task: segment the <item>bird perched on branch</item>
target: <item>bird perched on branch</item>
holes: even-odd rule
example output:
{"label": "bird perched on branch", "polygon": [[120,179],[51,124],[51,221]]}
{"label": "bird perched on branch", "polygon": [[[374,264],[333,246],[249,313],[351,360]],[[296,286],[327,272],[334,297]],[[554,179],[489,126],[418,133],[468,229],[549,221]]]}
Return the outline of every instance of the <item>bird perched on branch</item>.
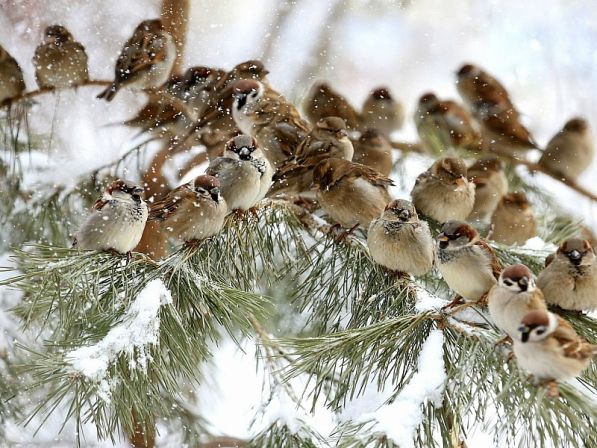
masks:
{"label": "bird perched on branch", "polygon": [[492,228],[491,239],[497,242],[504,244],[511,245],[515,244],[522,245],[529,239],[537,235],[537,224],[533,212],[532,207],[525,193],[521,192],[512,192],[503,196],[491,217],[491,224]]}
{"label": "bird perched on branch", "polygon": [[456,297],[449,306],[452,306],[461,302],[461,298],[471,301],[484,301],[489,291],[496,283],[501,271],[499,262],[492,248],[481,238],[476,230],[468,224],[462,221],[451,220],[443,224],[441,233],[437,237],[436,265],[449,287],[461,297]]}
{"label": "bird perched on branch", "polygon": [[207,174],[215,177],[219,180],[221,193],[225,200],[229,211],[238,210],[246,211],[254,207],[257,202],[264,198],[271,185],[273,171],[254,138],[244,135],[240,135],[228,141],[223,157],[217,158],[211,162],[206,172]]}
{"label": "bird perched on branch", "polygon": [[358,129],[360,120],[358,112],[354,109],[346,98],[332,88],[328,83],[322,82],[316,82],[310,89],[303,101],[301,109],[303,110],[305,116],[311,124],[315,125],[320,120],[330,116],[334,116],[342,118],[345,122],[348,129],[353,130]]}
{"label": "bird perched on branch", "polygon": [[354,153],[352,142],[348,138],[346,125],[343,119],[336,117],[327,117],[318,121],[311,132],[307,136],[297,147],[296,154],[281,164],[274,177],[274,184],[270,191],[270,195],[282,193],[298,195],[310,192],[313,181],[313,169],[320,162],[329,158],[338,158],[351,161]]}
{"label": "bird perched on branch", "polygon": [[588,168],[593,161],[594,153],[594,148],[592,135],[588,122],[582,118],[573,118],[566,123],[561,131],[558,132],[548,143],[538,163],[549,172],[553,174],[567,179],[574,180]]}
{"label": "bird perched on branch", "polygon": [[549,381],[550,391],[550,396],[558,396],[556,381],[574,378],[587,368],[592,358],[597,352],[597,346],[589,343],[577,334],[571,325],[564,319],[546,310],[536,310],[528,313],[522,318],[518,331],[518,337],[514,339],[513,349],[518,365],[539,380]]}
{"label": "bird perched on branch", "polygon": [[240,80],[234,82],[232,86],[234,101],[232,109],[232,113],[235,123],[242,132],[255,138],[264,150],[265,155],[273,166],[279,167],[284,160],[293,155],[301,142],[310,130],[308,123],[303,120],[292,103],[279,93],[259,82],[254,80]]}
{"label": "bird perched on branch", "polygon": [[538,277],[538,286],[542,289],[548,304],[556,305],[564,309],[579,311],[597,309],[597,258],[589,241],[577,238],[570,238],[562,243],[549,263]]}
{"label": "bird perched on branch", "polygon": [[220,183],[217,178],[207,175],[200,175],[191,182],[180,186],[169,192],[165,198],[154,203],[151,207],[148,220],[163,221],[163,227],[171,236],[188,243],[200,241],[221,232],[228,209],[225,201],[220,194]]}
{"label": "bird perched on branch", "polygon": [[21,68],[15,59],[0,45],[0,105],[22,94],[26,88]]}
{"label": "bird perched on branch", "polygon": [[473,118],[462,106],[451,100],[440,101],[434,93],[427,93],[420,97],[414,118],[420,140],[426,151],[431,154],[438,154],[450,148],[461,149],[471,153],[477,153],[483,150],[483,144],[481,136],[475,125]]}
{"label": "bird perched on branch", "polygon": [[391,133],[398,130],[402,127],[404,120],[404,111],[402,105],[394,99],[387,87],[380,87],[375,89],[368,95],[363,104],[361,116],[361,126],[366,129],[369,128],[376,129],[382,133],[388,139]]}
{"label": "bird perched on branch", "polygon": [[80,228],[76,236],[75,245],[85,250],[112,250],[124,254],[128,254],[136,247],[140,240],[148,217],[148,209],[143,197],[143,189],[133,182],[121,180],[115,180],[108,187],[99,199],[94,204],[91,212]]}
{"label": "bird perched on branch", "polygon": [[43,43],[38,46],[33,57],[33,62],[37,83],[41,89],[58,89],[67,88],[85,83],[89,80],[88,71],[88,57],[82,44],[74,40],[73,35],[62,25],[52,25],[45,28]]}
{"label": "bird perched on branch", "polygon": [[475,185],[475,202],[471,213],[468,218],[470,220],[477,220],[483,222],[489,220],[501,199],[508,192],[508,181],[504,171],[504,166],[503,162],[496,158],[478,159],[473,165],[469,167],[467,172],[469,181]]}
{"label": "bird perched on branch", "polygon": [[524,316],[529,312],[535,310],[548,310],[542,291],[536,285],[535,278],[529,268],[521,264],[515,264],[505,268],[499,277],[497,284],[493,286],[489,292],[487,300],[489,313],[495,325],[513,339],[517,338],[519,325]]}
{"label": "bird perched on branch", "polygon": [[110,102],[122,87],[126,87],[139,90],[155,88],[159,87],[168,80],[176,58],[176,48],[172,37],[164,28],[160,19],[142,21],[134,31],[132,36],[126,42],[117,60],[115,68],[115,78],[111,86],[110,86],[97,96]]}
{"label": "bird perched on branch", "polygon": [[373,129],[366,129],[358,139],[352,139],[354,151],[352,161],[368,166],[373,169],[380,172],[383,176],[389,176],[393,167],[392,148],[389,142],[380,131]]}
{"label": "bird perched on branch", "polygon": [[392,271],[402,272],[418,276],[426,273],[432,268],[434,259],[434,249],[433,240],[427,223],[419,219],[413,204],[407,200],[397,199],[387,204],[381,216],[371,222],[368,233],[367,242],[370,254],[377,263]]}
{"label": "bird perched on branch", "polygon": [[413,202],[418,211],[441,223],[454,219],[464,220],[470,214],[473,208],[475,197],[475,187],[467,178],[467,168],[465,162],[459,158],[448,157],[436,160],[429,169],[418,176],[411,193]]}

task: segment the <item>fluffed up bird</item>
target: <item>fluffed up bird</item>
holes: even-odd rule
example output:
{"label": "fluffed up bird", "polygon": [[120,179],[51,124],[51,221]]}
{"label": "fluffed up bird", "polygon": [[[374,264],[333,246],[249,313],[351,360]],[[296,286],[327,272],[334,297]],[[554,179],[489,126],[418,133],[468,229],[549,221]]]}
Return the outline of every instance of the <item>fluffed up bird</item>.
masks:
{"label": "fluffed up bird", "polygon": [[246,211],[254,207],[263,198],[271,186],[273,170],[254,138],[244,135],[238,135],[227,143],[223,157],[217,158],[210,163],[206,173],[218,179],[220,183],[220,191],[226,202],[229,212],[236,210]]}
{"label": "fluffed up bird", "polygon": [[511,245],[522,245],[529,239],[537,236],[537,224],[533,212],[532,207],[524,192],[511,192],[503,196],[491,217],[491,239],[502,244]]}
{"label": "fluffed up bird", "polygon": [[[442,227],[442,232],[437,236],[436,265],[446,283],[456,294],[469,301],[478,301],[483,302],[489,291],[496,283],[501,271],[499,262],[493,250],[485,241],[481,239],[477,231],[467,223],[460,221],[452,220],[445,223]],[[458,296],[450,305],[459,303]]]}
{"label": "fluffed up bird", "polygon": [[115,180],[108,187],[99,199],[95,202],[90,213],[76,234],[75,245],[83,250],[112,250],[124,254],[129,254],[138,244],[142,236],[148,216],[148,209],[143,197],[143,189],[133,182],[121,180]]}
{"label": "fluffed up bird", "polygon": [[367,242],[370,254],[377,263],[392,271],[408,273],[416,276],[423,275],[432,269],[434,258],[434,245],[428,224],[424,221],[420,220],[412,203],[402,199],[395,199],[388,204],[380,217],[372,221],[368,231]]}
{"label": "fluffed up bird", "polygon": [[362,108],[361,117],[362,127],[366,129],[369,128],[376,129],[382,133],[388,139],[391,133],[398,130],[402,127],[404,120],[404,111],[401,103],[395,100],[387,87],[381,87],[375,89],[369,94],[365,100]]}
{"label": "fluffed up bird", "polygon": [[306,118],[314,125],[322,119],[331,116],[341,117],[345,122],[348,130],[356,130],[359,126],[359,114],[351,105],[347,99],[333,89],[328,83],[322,82],[316,82],[310,89],[303,101],[301,107]]}
{"label": "fluffed up bird", "polygon": [[88,57],[82,44],[74,40],[73,35],[62,25],[52,25],[45,28],[43,43],[38,46],[33,57],[33,62],[37,83],[41,89],[62,89],[83,84],[89,80],[88,71]]}
{"label": "fluffed up bird", "polygon": [[570,324],[562,318],[546,310],[535,310],[526,314],[520,322],[518,337],[514,339],[513,349],[519,366],[539,380],[550,382],[550,396],[558,396],[556,381],[571,379],[579,375],[589,364],[594,355],[597,354],[597,346],[589,343],[577,334]]}
{"label": "fluffed up bird", "polygon": [[568,310],[580,311],[597,309],[597,258],[592,247],[588,241],[576,238],[570,238],[561,245],[549,263],[539,275],[537,281],[544,294],[548,304],[555,305]]}
{"label": "fluffed up bird", "polygon": [[548,171],[553,174],[567,179],[574,180],[590,166],[593,160],[594,154],[594,148],[591,130],[587,121],[582,118],[573,118],[566,123],[561,131],[558,132],[548,143],[538,163]]}
{"label": "fluffed up bird", "polygon": [[330,158],[319,163],[314,169],[313,176],[317,199],[323,210],[336,222],[345,228],[351,229],[359,226],[368,229],[371,222],[380,216],[391,198],[387,188],[394,184],[391,179],[368,167],[341,159],[335,158]]}
{"label": "fluffed up bird", "polygon": [[475,187],[467,178],[467,168],[465,162],[459,158],[448,157],[436,160],[429,169],[418,176],[411,193],[413,202],[418,211],[431,218],[441,223],[454,219],[462,220],[466,219],[473,209],[475,197]]}
{"label": "fluffed up bird", "polygon": [[142,21],[134,31],[132,36],[126,42],[116,62],[115,71],[115,78],[111,86],[110,86],[97,96],[110,102],[120,89],[124,87],[140,90],[160,87],[168,80],[176,58],[176,48],[172,37],[164,28],[160,19]]}
{"label": "fluffed up bird", "polygon": [[327,117],[318,121],[312,130],[296,149],[296,154],[283,163],[278,169],[274,177],[274,183],[269,195],[284,193],[293,195],[308,194],[311,190],[313,179],[313,169],[320,162],[329,158],[339,158],[350,161],[354,152],[352,143],[348,137],[346,125],[343,119],[336,117]]}
{"label": "fluffed up bird", "polygon": [[16,60],[0,45],[0,105],[20,95],[25,91],[26,87],[24,82],[22,70]]}
{"label": "fluffed up bird", "polygon": [[503,162],[496,158],[478,159],[472,166],[468,168],[468,178],[475,186],[475,200],[473,209],[468,219],[483,222],[488,221],[495,210],[502,197],[508,192],[508,181],[504,171],[504,166]]}
{"label": "fluffed up bird", "polygon": [[505,268],[502,272],[496,285],[491,288],[488,295],[488,308],[490,316],[497,327],[513,339],[517,339],[520,322],[527,313],[534,310],[547,310],[547,306],[541,290],[536,286],[535,278],[529,268],[521,264],[515,264]]}
{"label": "fluffed up bird", "polygon": [[234,82],[232,86],[234,101],[232,109],[232,115],[237,126],[245,134],[254,137],[263,149],[266,157],[274,167],[278,167],[290,156],[294,154],[298,146],[310,130],[309,124],[301,118],[295,106],[279,93],[255,80],[240,80]]}
{"label": "fluffed up bird", "polygon": [[389,176],[393,167],[392,148],[389,142],[380,131],[373,129],[366,129],[358,139],[352,140],[354,151],[352,161],[365,165],[380,172],[383,176]]}
{"label": "fluffed up bird", "polygon": [[219,233],[223,226],[228,209],[225,201],[220,194],[220,182],[215,177],[207,175],[200,175],[191,182],[180,186],[169,192],[165,198],[152,204],[149,216],[149,220],[161,221],[166,232],[175,238],[188,243],[195,243]]}

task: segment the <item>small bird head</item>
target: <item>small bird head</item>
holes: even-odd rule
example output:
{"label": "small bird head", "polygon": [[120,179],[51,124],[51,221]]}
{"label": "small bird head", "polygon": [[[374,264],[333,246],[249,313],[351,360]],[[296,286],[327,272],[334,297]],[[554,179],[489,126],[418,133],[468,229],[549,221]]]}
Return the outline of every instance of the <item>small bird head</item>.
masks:
{"label": "small bird head", "polygon": [[60,25],[51,25],[46,28],[44,34],[44,44],[54,44],[59,45],[73,40],[73,36],[64,26]]}
{"label": "small bird head", "polygon": [[206,199],[212,200],[216,203],[220,201],[220,184],[219,180],[215,177],[208,175],[199,175],[193,182],[193,187],[195,192],[198,197]]}
{"label": "small bird head", "polygon": [[387,100],[391,101],[393,99],[391,94],[388,88],[386,87],[380,87],[375,89],[370,93],[370,97],[376,100]]}
{"label": "small bird head", "polygon": [[117,199],[128,201],[132,200],[138,203],[142,201],[142,195],[144,191],[141,187],[134,182],[126,180],[118,179],[110,184],[106,189],[106,193],[113,197]]}
{"label": "small bird head", "polygon": [[535,288],[535,280],[534,276],[527,266],[520,264],[516,264],[506,267],[502,272],[498,281],[499,285],[515,293],[526,292],[532,292]]}
{"label": "small bird head", "polygon": [[589,125],[587,121],[583,118],[579,117],[576,117],[571,119],[565,124],[563,130],[571,132],[583,133],[589,130]]}
{"label": "small bird head", "polygon": [[477,66],[470,64],[466,64],[462,65],[460,69],[457,72],[457,76],[459,79],[470,78],[477,78],[481,73],[481,69]]}
{"label": "small bird head", "polygon": [[246,160],[251,160],[253,152],[258,149],[258,145],[255,139],[249,136],[245,135],[239,135],[229,140],[226,144],[225,151],[225,156],[228,157],[248,161]]}
{"label": "small bird head", "polygon": [[142,33],[159,34],[164,29],[161,19],[152,19],[143,21],[139,24],[135,30],[135,34],[140,32]]}
{"label": "small bird head", "polygon": [[595,261],[595,254],[589,241],[577,238],[570,238],[563,243],[557,250],[557,254],[564,257],[574,266],[584,266],[593,264]]}
{"label": "small bird head", "polygon": [[269,71],[265,69],[264,65],[261,61],[257,60],[249,60],[235,66],[231,71],[231,76],[235,79],[251,79],[259,81],[265,78],[269,72]]}
{"label": "small bird head", "polygon": [[501,202],[504,207],[512,209],[521,212],[523,212],[531,209],[531,205],[525,193],[521,191],[519,192],[512,192],[508,193],[502,197]]}
{"label": "small bird head", "polygon": [[186,90],[189,90],[197,87],[200,88],[205,88],[209,81],[212,79],[211,76],[214,71],[210,67],[202,66],[194,66],[187,69],[184,75],[184,79]]}
{"label": "small bird head", "polygon": [[383,216],[387,221],[402,222],[404,223],[409,222],[418,222],[418,216],[414,206],[410,201],[402,199],[395,199],[387,204],[384,210]]}
{"label": "small bird head", "polygon": [[443,224],[441,233],[436,237],[440,250],[455,250],[474,243],[479,240],[479,234],[474,228],[465,222],[454,220],[450,220]]}
{"label": "small bird head", "polygon": [[359,142],[364,145],[377,146],[383,145],[386,140],[384,136],[381,132],[374,128],[368,128],[363,132],[359,138]]}
{"label": "small bird head", "polygon": [[558,325],[557,317],[552,313],[542,310],[535,310],[527,313],[523,318],[518,329],[520,339],[522,343],[542,341],[556,330]]}
{"label": "small bird head", "polygon": [[322,134],[330,138],[334,138],[340,139],[347,138],[348,134],[346,124],[342,118],[332,116],[323,118],[316,123],[316,129]]}
{"label": "small bird head", "polygon": [[235,100],[235,107],[238,111],[247,104],[251,104],[259,100],[263,96],[264,86],[259,81],[247,79],[242,79],[234,82],[232,85],[232,94]]}
{"label": "small bird head", "polygon": [[465,163],[462,159],[453,157],[448,157],[437,160],[432,167],[432,174],[438,179],[447,184],[452,185],[457,189],[465,187],[468,181],[467,178],[467,168]]}
{"label": "small bird head", "polygon": [[472,166],[468,168],[468,179],[475,184],[477,190],[486,186],[489,178],[494,174],[503,172],[504,168],[504,164],[500,159],[494,158],[484,158],[476,161]]}
{"label": "small bird head", "polygon": [[428,92],[423,95],[419,98],[418,107],[419,112],[424,114],[429,112],[439,106],[440,102],[438,97],[432,92]]}

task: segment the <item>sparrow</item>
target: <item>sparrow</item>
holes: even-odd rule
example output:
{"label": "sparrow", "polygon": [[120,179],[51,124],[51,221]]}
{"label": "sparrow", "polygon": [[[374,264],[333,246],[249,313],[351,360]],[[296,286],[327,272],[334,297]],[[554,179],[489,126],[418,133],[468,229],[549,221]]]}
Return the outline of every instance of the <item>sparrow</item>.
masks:
{"label": "sparrow", "polygon": [[171,35],[166,32],[160,19],[142,21],[134,31],[132,36],[126,42],[116,62],[115,71],[115,78],[112,84],[97,96],[110,102],[122,87],[127,87],[140,90],[160,87],[168,80],[176,58],[176,48]]}
{"label": "sparrow", "polygon": [[88,58],[83,45],[75,40],[73,36],[63,25],[52,25],[45,29],[43,42],[36,48],[33,61],[37,83],[41,89],[62,89],[83,84],[89,80],[88,69]]}
{"label": "sparrow", "polygon": [[472,116],[459,104],[451,100],[440,101],[434,93],[427,93],[420,97],[414,119],[421,143],[429,154],[437,154],[451,147],[456,149],[461,148],[466,151],[479,152],[484,148],[481,136],[474,123]]}
{"label": "sparrow", "polygon": [[119,253],[128,254],[136,247],[140,240],[148,217],[148,208],[143,198],[143,189],[132,182],[118,179],[112,182],[98,200],[94,204],[90,213],[76,234],[75,245],[85,250],[113,250]]}
{"label": "sparrow", "polygon": [[314,167],[313,178],[317,199],[321,207],[332,219],[343,227],[351,229],[361,226],[367,229],[373,220],[379,217],[391,199],[387,188],[395,183],[389,178],[366,166],[337,158],[327,158]]}
{"label": "sparrow", "polygon": [[220,183],[217,178],[207,175],[200,175],[191,182],[180,186],[169,192],[165,198],[152,204],[149,214],[149,221],[161,221],[165,230],[172,236],[185,242],[190,243],[203,240],[219,233],[222,228],[228,211],[226,203],[220,194]]}
{"label": "sparrow", "polygon": [[475,185],[467,179],[467,168],[465,162],[459,158],[447,157],[435,161],[429,169],[418,176],[411,193],[413,202],[418,211],[431,218],[441,223],[453,219],[464,220],[472,211],[475,199]]}
{"label": "sparrow", "polygon": [[592,135],[588,122],[582,118],[573,118],[566,123],[561,131],[558,132],[548,143],[538,163],[550,173],[569,179],[574,180],[590,166],[594,156],[594,149]]}
{"label": "sparrow", "polygon": [[243,133],[254,137],[263,149],[268,160],[276,168],[290,156],[294,154],[299,144],[311,130],[309,124],[301,118],[294,105],[279,93],[258,81],[246,79],[235,81],[232,86],[234,100],[232,108],[232,115],[237,126]]}
{"label": "sparrow", "polygon": [[521,264],[514,264],[505,268],[499,277],[498,283],[491,288],[487,297],[489,314],[497,327],[511,338],[516,340],[520,322],[527,313],[534,310],[547,311],[547,306],[541,290],[536,285],[535,278],[529,268]]}
{"label": "sparrow", "polygon": [[16,60],[0,45],[0,105],[11,99],[21,95],[25,91],[26,87],[24,82],[22,70]]}
{"label": "sparrow", "polygon": [[570,238],[562,243],[549,263],[539,275],[537,282],[544,294],[548,304],[556,305],[564,309],[580,311],[597,309],[597,260],[593,249],[588,241],[577,238]]}
{"label": "sparrow", "polygon": [[388,139],[391,133],[398,130],[402,127],[404,120],[404,111],[402,105],[393,98],[388,88],[384,87],[380,87],[373,90],[367,97],[363,103],[361,117],[362,127],[376,129],[382,133]]}
{"label": "sparrow", "polygon": [[491,239],[499,243],[509,245],[522,245],[529,239],[537,235],[537,225],[532,208],[524,192],[511,192],[502,197],[491,217],[491,229],[492,227]]}
{"label": "sparrow", "polygon": [[219,180],[221,193],[225,200],[229,211],[238,210],[246,211],[255,206],[257,202],[264,198],[271,185],[273,172],[272,168],[254,138],[244,135],[240,135],[230,140],[226,145],[224,155],[212,161],[207,169],[206,174],[213,176]]}
{"label": "sparrow", "polygon": [[475,200],[472,212],[468,217],[469,220],[474,220],[482,222],[488,221],[496,208],[501,198],[508,192],[508,181],[504,170],[504,166],[503,162],[496,158],[487,158],[477,160],[473,165],[468,168],[468,178],[475,186]]}
{"label": "sparrow", "polygon": [[396,199],[387,204],[381,216],[371,222],[367,237],[367,242],[370,254],[375,262],[392,271],[403,272],[417,276],[423,275],[430,271],[433,265],[434,257],[434,245],[428,224],[424,221],[420,220],[412,203],[403,199]]}
{"label": "sparrow", "polygon": [[[494,252],[473,227],[462,221],[451,220],[443,224],[441,233],[437,236],[436,265],[442,276],[450,288],[463,298],[470,301],[483,301],[490,290],[496,283],[501,271],[499,262]],[[451,303],[456,304],[457,300]]]}
{"label": "sparrow", "polygon": [[318,82],[313,85],[304,99],[302,103],[302,109],[306,118],[314,125],[320,120],[329,116],[336,116],[341,118],[345,121],[346,125],[349,130],[355,130],[359,128],[360,124],[360,120],[358,112],[353,108],[346,98],[331,88],[329,84],[324,82]]}
{"label": "sparrow", "polygon": [[[513,349],[518,365],[524,370],[530,373],[539,380],[555,381],[571,379],[579,375],[590,363],[592,358],[597,352],[597,346],[589,343],[577,334],[571,325],[564,319],[546,310],[535,310],[526,314],[519,323],[518,336],[514,341]],[[549,392],[553,396],[557,396],[557,384],[551,383],[556,392]]]}
{"label": "sparrow", "polygon": [[274,177],[274,183],[269,195],[284,193],[297,195],[310,192],[313,181],[313,169],[320,162],[328,158],[339,158],[350,161],[354,152],[352,143],[348,137],[347,128],[344,120],[338,117],[327,117],[318,121],[312,130],[296,149],[296,154],[283,163],[278,169]]}
{"label": "sparrow", "polygon": [[184,102],[188,104],[193,117],[196,119],[200,118],[207,109],[213,97],[213,93],[217,84],[223,79],[226,74],[224,70],[202,66],[194,66],[185,71],[181,97]]}
{"label": "sparrow", "polygon": [[352,140],[354,151],[352,161],[371,167],[385,176],[389,176],[393,167],[392,148],[389,142],[380,131],[373,129],[366,129],[358,139]]}

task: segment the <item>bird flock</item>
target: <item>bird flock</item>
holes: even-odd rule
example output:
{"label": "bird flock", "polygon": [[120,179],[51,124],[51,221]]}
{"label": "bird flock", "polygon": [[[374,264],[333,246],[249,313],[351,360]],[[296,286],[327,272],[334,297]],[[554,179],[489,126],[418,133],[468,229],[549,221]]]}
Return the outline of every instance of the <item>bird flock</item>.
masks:
{"label": "bird flock", "polygon": [[[494,324],[507,336],[519,366],[557,389],[555,381],[574,377],[587,367],[597,349],[579,336],[568,322],[547,308],[584,312],[597,309],[597,258],[589,240],[572,238],[563,242],[536,278],[526,265],[501,266],[491,246],[481,237],[477,229],[489,226],[492,240],[506,245],[523,244],[538,231],[530,202],[523,192],[509,190],[503,158],[527,160],[533,152],[542,151],[537,165],[555,176],[575,180],[590,164],[595,153],[587,120],[572,117],[542,150],[520,120],[520,115],[501,82],[473,64],[464,64],[457,73],[457,89],[465,105],[427,93],[420,97],[414,118],[421,142],[421,151],[437,160],[418,176],[409,200],[392,198],[390,193],[392,162],[391,134],[402,126],[405,112],[386,87],[372,90],[359,111],[326,83],[316,83],[302,100],[301,111],[270,85],[264,65],[258,60],[242,62],[229,71],[201,66],[189,68],[184,75],[170,75],[177,54],[173,40],[159,19],[141,22],[124,46],[116,62],[114,81],[97,97],[110,102],[123,88],[146,91],[151,100],[125,124],[171,141],[174,154],[201,144],[210,163],[205,173],[150,203],[144,199],[144,189],[130,181],[114,180],[96,202],[77,234],[75,244],[82,249],[130,253],[139,243],[147,221],[157,221],[168,235],[191,245],[220,233],[227,215],[234,212],[239,220],[266,197],[281,197],[321,212],[343,230],[338,240],[360,228],[365,232],[371,258],[395,276],[421,276],[436,268],[456,296],[447,308],[475,305],[487,307]],[[33,60],[37,82],[42,89],[60,89],[84,84],[89,80],[85,50],[62,25],[49,26]],[[0,46],[0,102],[9,104],[26,90],[18,62]],[[441,224],[441,232],[433,238],[427,220]]]}

